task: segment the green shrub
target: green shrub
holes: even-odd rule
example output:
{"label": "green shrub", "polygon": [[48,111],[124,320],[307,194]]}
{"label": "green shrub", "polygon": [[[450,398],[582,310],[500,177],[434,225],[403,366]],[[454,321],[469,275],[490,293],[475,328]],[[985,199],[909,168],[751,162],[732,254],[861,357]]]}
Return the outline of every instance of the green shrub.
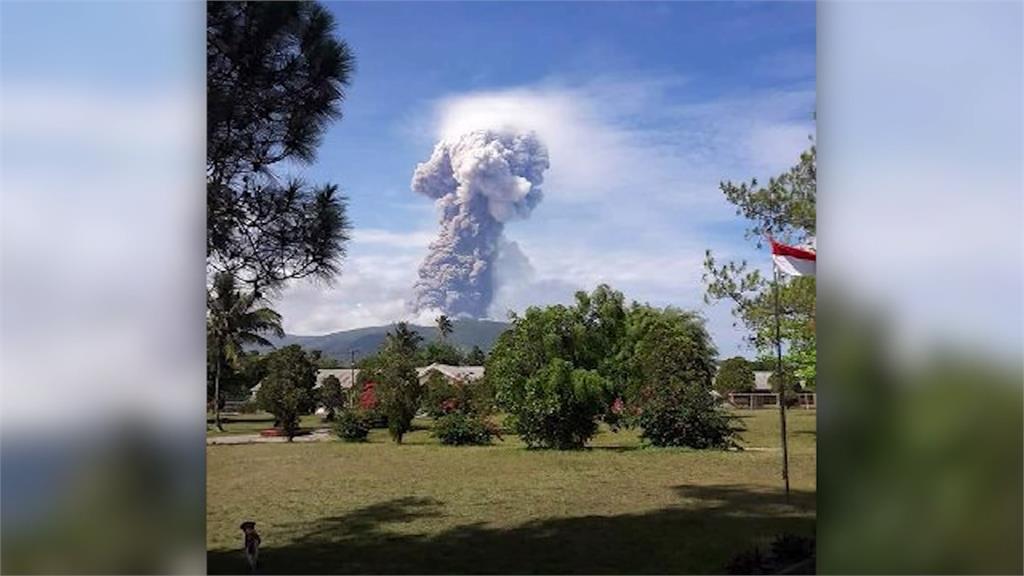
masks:
{"label": "green shrub", "polygon": [[313,361],[299,345],[291,345],[268,353],[264,361],[267,371],[257,394],[257,401],[264,410],[273,414],[290,441],[298,432],[300,415],[311,413],[315,406],[316,395],[313,390],[316,379],[316,367]]}
{"label": "green shrub", "polygon": [[656,446],[682,446],[699,449],[712,448],[727,449],[737,446],[739,428],[735,426],[736,418],[718,404],[707,388],[691,384],[668,384],[649,389],[649,395],[637,417],[639,425],[642,429],[641,437]]}
{"label": "green shrub", "polygon": [[336,414],[333,429],[334,433],[343,440],[349,442],[362,442],[366,440],[371,427],[371,416],[364,411],[357,409],[348,409],[340,411]]}
{"label": "green shrub", "polygon": [[431,371],[428,375],[425,383],[424,408],[430,417],[437,419],[458,409],[459,399],[459,391],[453,383],[443,375],[436,371]]}
{"label": "green shrub", "polygon": [[596,434],[598,426],[597,418],[605,412],[608,404],[608,384],[596,371],[576,369],[567,361],[556,358],[521,385],[506,391],[501,400],[503,406],[508,412],[509,424],[529,447],[547,447],[559,449],[580,449]]}
{"label": "green shrub", "polygon": [[453,412],[458,412],[487,415],[493,412],[494,398],[493,388],[489,384],[486,378],[471,382],[451,381],[438,372],[431,372],[427,378],[424,394],[423,407],[430,416],[436,419]]}
{"label": "green shrub", "polygon": [[240,403],[237,408],[238,413],[243,414],[252,414],[258,412],[260,408],[259,404],[255,400],[246,400]]}
{"label": "green shrub", "polygon": [[345,395],[338,378],[332,375],[325,378],[319,389],[319,397],[320,405],[326,409],[325,421],[333,421],[337,413],[345,403]]}
{"label": "green shrub", "polygon": [[755,388],[755,375],[751,363],[743,357],[737,356],[723,361],[719,367],[714,383],[715,390],[722,394],[750,392]]}
{"label": "green shrub", "polygon": [[497,430],[483,417],[478,415],[459,412],[452,412],[442,416],[435,421],[433,432],[433,436],[439,439],[443,445],[485,445],[490,443]]}

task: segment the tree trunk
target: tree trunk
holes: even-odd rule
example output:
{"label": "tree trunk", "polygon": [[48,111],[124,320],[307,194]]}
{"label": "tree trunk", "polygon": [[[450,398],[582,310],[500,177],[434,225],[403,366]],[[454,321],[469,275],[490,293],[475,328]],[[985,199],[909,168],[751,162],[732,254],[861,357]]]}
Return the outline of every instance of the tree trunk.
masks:
{"label": "tree trunk", "polygon": [[221,362],[220,353],[217,356],[217,364],[215,372],[215,386],[214,401],[215,423],[217,430],[223,432],[224,430],[220,418],[220,388]]}

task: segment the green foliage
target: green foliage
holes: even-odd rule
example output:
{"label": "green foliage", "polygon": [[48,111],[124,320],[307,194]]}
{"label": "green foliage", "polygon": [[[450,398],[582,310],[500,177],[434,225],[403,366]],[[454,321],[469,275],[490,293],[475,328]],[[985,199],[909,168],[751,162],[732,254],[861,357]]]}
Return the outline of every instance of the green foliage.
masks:
{"label": "green foliage", "polygon": [[582,448],[597,431],[597,418],[605,412],[609,403],[609,385],[595,370],[573,369],[571,362],[555,357],[547,366],[525,381],[522,385],[507,389],[502,397],[502,404],[509,413],[507,423],[530,447],[545,447],[563,450]]}
{"label": "green foliage", "polygon": [[262,301],[256,292],[243,292],[238,289],[236,279],[231,274],[219,273],[214,277],[212,289],[207,296],[206,332],[208,355],[208,378],[212,371],[213,386],[212,398],[215,408],[215,421],[218,428],[222,430],[219,413],[222,401],[221,392],[221,380],[226,372],[245,373],[254,378],[262,375],[263,366],[256,359],[252,364],[243,350],[244,346],[253,344],[270,346],[270,342],[261,335],[267,333],[283,336],[280,315],[268,307],[258,306]]}
{"label": "green foliage", "polygon": [[331,421],[335,418],[336,412],[342,408],[345,404],[346,397],[341,385],[340,381],[337,377],[330,375],[325,378],[319,389],[320,403],[326,410],[325,420]]}
{"label": "green foliage", "polygon": [[748,239],[762,240],[768,235],[780,240],[803,239],[802,235],[814,235],[816,231],[816,148],[813,144],[809,149],[802,153],[797,164],[782,175],[769,179],[767,186],[760,186],[755,178],[749,183],[721,182],[720,189],[728,201],[737,207],[735,212],[750,222],[746,235]]}
{"label": "green foliage", "polygon": [[[699,315],[671,308],[661,309],[635,303],[626,308],[622,294],[601,285],[592,294],[577,293],[575,305],[528,309],[523,317],[514,317],[513,328],[500,337],[487,362],[487,378],[495,385],[498,403],[510,414],[510,426],[530,445],[572,449],[583,445],[595,431],[600,416],[613,425],[655,423],[655,419],[638,420],[635,415],[647,411],[649,402],[656,403],[659,410],[668,408],[667,401],[682,396],[678,389],[685,387],[698,389],[708,398],[715,367],[715,349]],[[713,418],[708,415],[695,415],[706,405],[697,403],[680,412],[684,418]],[[658,443],[673,444],[677,442],[658,432]],[[694,445],[715,443],[695,440]]]}
{"label": "green foliage", "polygon": [[805,388],[813,391],[816,387],[816,346],[799,343],[790,347],[784,359],[785,365],[792,367],[793,374],[803,383]]}
{"label": "green foliage", "polygon": [[715,377],[714,388],[723,395],[731,393],[751,392],[755,386],[755,376],[752,363],[743,357],[738,356],[722,361]]}
{"label": "green foliage", "polygon": [[487,361],[487,373],[499,391],[531,376],[548,365],[552,359],[559,358],[569,362],[575,367],[609,374],[615,372],[617,354],[625,328],[625,312],[622,294],[602,284],[592,294],[576,293],[576,304],[570,307],[559,305],[543,308],[529,307],[523,317],[513,317],[513,327],[499,337]]}
{"label": "green foliage", "polygon": [[799,399],[797,394],[803,391],[798,379],[792,371],[792,367],[784,362],[783,367],[782,378],[780,379],[777,371],[773,370],[768,379],[768,383],[774,393],[779,393],[783,382],[785,385],[785,401],[787,406],[794,406],[799,404]]}
{"label": "green foliage", "polygon": [[341,116],[340,104],[356,64],[347,44],[335,37],[332,14],[316,2],[273,3],[247,2],[210,2],[207,7],[207,271],[228,273],[257,291],[279,289],[287,280],[308,277],[330,279],[338,273],[350,227],[343,200],[333,183],[312,188],[298,178],[283,178],[274,168],[281,163],[292,171],[296,165],[311,162],[329,124]]}
{"label": "green foliage", "polygon": [[412,421],[420,405],[422,390],[415,365],[421,336],[410,329],[406,323],[400,322],[388,335],[384,346],[376,360],[370,363],[371,367],[366,376],[376,383],[375,391],[380,411],[386,416],[389,433],[395,442],[400,444],[405,433],[411,430]]}
{"label": "green foliage", "polygon": [[436,371],[432,371],[427,376],[423,401],[423,406],[429,415],[435,419],[447,414],[458,412],[485,416],[493,413],[494,401],[494,393],[486,378],[471,382],[452,381]]}
{"label": "green foliage", "polygon": [[629,369],[626,377],[628,394],[633,401],[641,397],[644,388],[664,386],[669,384],[684,383],[710,390],[715,370],[715,360],[716,351],[706,330],[702,319],[694,313],[681,311],[673,308],[658,309],[647,306],[634,305],[630,311],[625,339],[623,366]]}
{"label": "green foliage", "polygon": [[560,448],[579,448],[592,436],[597,426],[597,419],[608,411],[614,398],[614,385],[600,374],[614,372],[614,356],[624,332],[623,295],[602,284],[592,294],[576,293],[576,306],[569,307],[558,305],[545,308],[531,307],[520,317],[513,317],[513,328],[500,336],[487,361],[487,379],[494,388],[498,404],[509,413],[508,423],[529,445]]}
{"label": "green foliage", "polygon": [[290,440],[298,431],[300,415],[311,413],[315,406],[316,396],[313,389],[316,381],[316,367],[314,361],[297,345],[291,345],[267,354],[265,360],[267,373],[257,393],[257,400],[262,408],[273,415]]}
{"label": "green foliage", "polygon": [[429,365],[434,363],[452,365],[456,366],[465,364],[465,360],[462,353],[453,345],[444,341],[433,341],[420,349],[417,362],[421,365]]}
{"label": "green foliage", "polygon": [[334,434],[346,442],[364,442],[367,438],[372,425],[372,416],[365,411],[358,409],[346,409],[339,412],[336,417],[333,427]]}
{"label": "green foliage", "polygon": [[627,329],[624,366],[628,368],[626,396],[633,422],[642,429],[642,437],[655,446],[685,446],[698,449],[713,448],[727,448],[735,445],[737,430],[731,416],[717,404],[710,392],[715,368],[714,359],[716,352],[702,320],[694,314],[669,308],[661,310],[635,305],[630,311]]}
{"label": "green foliage", "polygon": [[237,410],[241,414],[253,414],[259,411],[260,407],[258,402],[254,400],[247,400],[241,403],[240,403]]}
{"label": "green foliage", "polygon": [[637,417],[644,439],[656,446],[682,446],[699,449],[714,448],[725,449],[737,447],[739,427],[735,425],[735,417],[718,404],[706,388],[682,383],[674,383],[646,388],[642,409]]}
{"label": "green foliage", "polygon": [[436,419],[457,409],[460,390],[447,378],[438,372],[432,371],[427,376],[423,401],[423,406],[429,416]]}
{"label": "green foliage", "polygon": [[447,337],[453,332],[453,325],[450,319],[445,315],[440,315],[436,320],[436,325],[442,341],[447,341]]}
{"label": "green foliage", "polygon": [[768,383],[773,392],[779,393],[782,382],[784,382],[787,394],[793,394],[803,391],[799,381],[794,374],[791,369],[784,364],[783,367],[781,382],[777,371],[773,371],[769,376]]}
{"label": "green foliage", "polygon": [[415,368],[411,364],[399,363],[388,363],[383,372],[377,391],[382,413],[386,416],[389,433],[396,443],[400,444],[405,433],[411,430],[412,421],[419,407],[421,391]]}
{"label": "green foliage", "polygon": [[[745,236],[761,247],[766,235],[787,243],[804,242],[816,234],[816,149],[813,145],[801,157],[799,163],[784,174],[770,180],[767,186],[760,187],[755,179],[749,184],[720,183],[722,192],[749,224]],[[750,341],[760,353],[771,353],[775,343],[774,291],[776,283],[762,276],[757,269],[750,269],[746,261],[718,263],[708,249],[704,262],[705,300],[709,302],[725,299],[733,302],[733,315],[747,327]],[[791,349],[802,348],[808,350],[815,348],[816,284],[814,277],[781,278],[778,282],[782,338]]]}
{"label": "green foliage", "polygon": [[346,364],[334,358],[324,356],[322,351],[316,350],[321,355],[316,360],[317,367],[323,369],[332,369],[348,367]]}
{"label": "green foliage", "polygon": [[466,357],[465,360],[465,365],[472,366],[483,366],[486,362],[487,357],[483,350],[475,344],[472,349]]}
{"label": "green foliage", "polygon": [[487,421],[486,417],[476,414],[456,411],[439,416],[435,422],[432,435],[439,439],[442,444],[451,445],[484,445],[489,444],[496,431],[494,427]]}
{"label": "green foliage", "polygon": [[423,337],[417,332],[406,322],[399,322],[395,324],[395,328],[387,333],[382,353],[382,357],[389,354],[411,359],[415,358],[419,345],[423,341]]}

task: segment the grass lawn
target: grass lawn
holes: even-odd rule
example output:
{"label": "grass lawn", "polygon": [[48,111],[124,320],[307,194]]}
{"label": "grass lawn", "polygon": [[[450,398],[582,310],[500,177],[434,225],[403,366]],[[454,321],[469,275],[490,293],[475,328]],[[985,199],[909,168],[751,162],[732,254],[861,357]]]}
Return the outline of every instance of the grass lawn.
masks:
{"label": "grass lawn", "polygon": [[[214,423],[214,417],[212,413],[207,413],[207,437],[258,433],[262,430],[273,427],[274,418],[271,414],[263,412],[248,414],[220,414],[224,432],[218,431]],[[300,418],[300,427],[304,430],[311,430],[324,427],[329,427],[329,423],[325,423],[318,415],[305,415]]]}
{"label": "grass lawn", "polygon": [[427,429],[416,430],[399,446],[391,443],[384,430],[374,430],[367,444],[332,442],[207,446],[207,527],[208,571],[216,573],[239,573],[247,570],[241,549],[241,521],[254,520],[262,537],[262,573],[670,573],[720,572],[734,553],[784,532],[813,535],[815,528],[815,411],[789,411],[791,482],[794,496],[787,505],[781,491],[777,411],[738,411],[748,430],[743,436],[748,450],[737,452],[644,448],[635,431],[601,432],[588,450],[571,452],[528,450],[512,435],[490,447],[448,447],[437,444]]}

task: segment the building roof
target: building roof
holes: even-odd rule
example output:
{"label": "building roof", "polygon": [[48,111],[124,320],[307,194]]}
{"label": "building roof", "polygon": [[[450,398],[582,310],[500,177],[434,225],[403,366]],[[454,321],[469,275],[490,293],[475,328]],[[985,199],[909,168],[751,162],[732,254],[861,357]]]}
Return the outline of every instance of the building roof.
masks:
{"label": "building roof", "polygon": [[428,366],[417,369],[418,376],[422,381],[431,371],[435,371],[452,380],[458,380],[468,382],[475,381],[481,379],[484,375],[485,370],[483,366],[455,366],[435,363]]}
{"label": "building roof", "polygon": [[334,376],[339,380],[340,384],[343,389],[351,388],[354,383],[353,379],[357,380],[361,369],[355,368],[332,368],[328,369],[317,369],[317,380],[314,389],[319,388],[328,376]]}
{"label": "building roof", "polygon": [[[448,379],[466,382],[472,382],[483,378],[485,370],[483,366],[455,366],[435,363],[425,367],[417,368],[417,374],[422,383],[431,371],[439,372]],[[319,388],[328,376],[335,376],[343,389],[353,388],[354,381],[358,381],[360,369],[343,368],[317,369],[317,379],[313,389]],[[260,387],[260,382],[250,390],[253,398]]]}

